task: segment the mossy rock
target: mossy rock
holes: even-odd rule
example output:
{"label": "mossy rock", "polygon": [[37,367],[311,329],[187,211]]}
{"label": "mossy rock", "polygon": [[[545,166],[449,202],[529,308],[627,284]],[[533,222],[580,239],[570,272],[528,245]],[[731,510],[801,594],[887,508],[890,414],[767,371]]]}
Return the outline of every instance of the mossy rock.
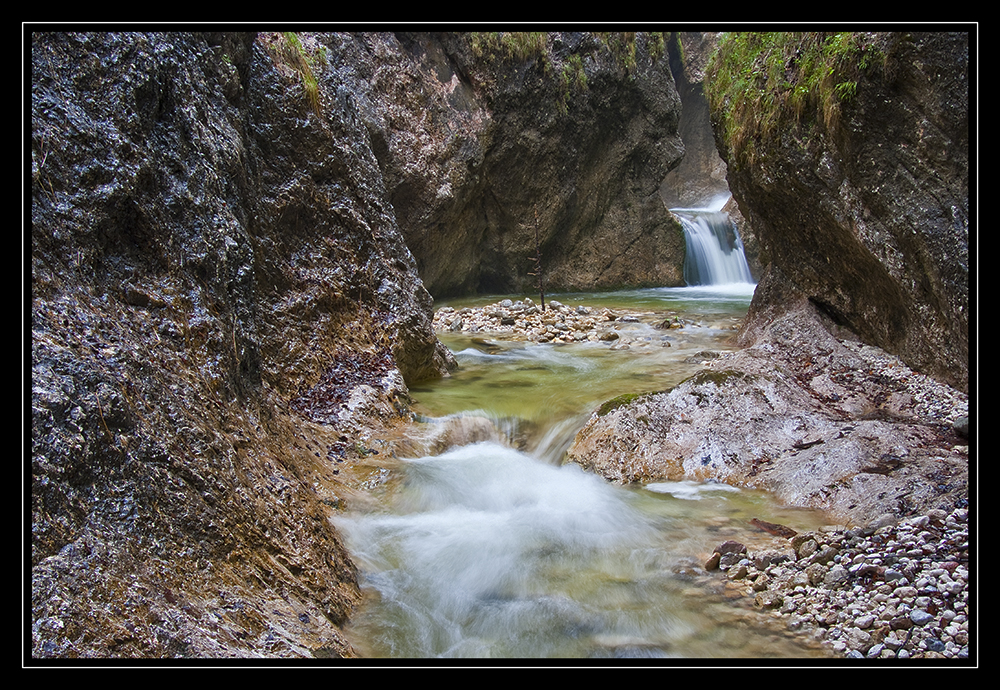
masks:
{"label": "mossy rock", "polygon": [[720,371],[704,371],[694,375],[682,382],[695,386],[710,383],[720,387],[729,382],[735,381],[746,382],[752,382],[759,377],[747,373],[733,370],[724,370]]}
{"label": "mossy rock", "polygon": [[598,416],[604,416],[615,409],[631,403],[639,399],[652,395],[651,393],[629,393],[620,395],[605,402],[601,406],[598,410]]}

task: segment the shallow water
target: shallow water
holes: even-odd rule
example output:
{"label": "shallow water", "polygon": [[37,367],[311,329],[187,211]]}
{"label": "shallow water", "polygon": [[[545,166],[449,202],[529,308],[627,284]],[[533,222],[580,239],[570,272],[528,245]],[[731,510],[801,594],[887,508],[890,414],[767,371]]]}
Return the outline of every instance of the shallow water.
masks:
{"label": "shallow water", "polygon": [[[527,450],[538,456],[542,443],[549,443],[544,458],[555,462],[573,434],[603,402],[623,394],[642,393],[669,389],[703,368],[703,359],[697,356],[706,350],[720,352],[733,349],[732,338],[748,307],[754,286],[742,284],[715,288],[667,288],[598,293],[556,294],[555,299],[568,306],[638,310],[644,314],[637,323],[615,323],[623,339],[633,341],[628,350],[612,350],[608,343],[541,344],[490,339],[487,346],[481,336],[444,334],[439,337],[455,354],[461,367],[457,375],[410,389],[417,412],[431,418],[473,412],[495,419],[502,425],[518,427]],[[686,322],[682,329],[658,330],[654,325],[675,314]],[[497,302],[502,297],[496,296],[462,302],[451,306],[475,306]]]}
{"label": "shallow water", "polygon": [[[703,366],[687,358],[704,349],[727,349],[732,320],[744,314],[749,298],[702,300],[690,290],[684,293],[657,291],[555,297],[562,303],[681,311],[689,326],[670,333],[670,347],[657,341],[625,351],[610,351],[606,345],[538,345],[498,342],[485,353],[468,337],[442,338],[457,354],[462,368],[451,378],[414,390],[417,409],[431,421],[450,415],[475,414],[494,420],[505,433],[499,440],[455,447],[440,455],[397,460],[381,490],[379,509],[340,517],[337,522],[360,569],[367,602],[347,632],[356,648],[366,656],[402,658],[737,658],[822,656],[821,652],[782,632],[769,629],[744,597],[733,598],[720,574],[706,574],[701,565],[721,540],[754,538],[748,523],[753,516],[800,530],[819,527],[822,515],[779,507],[763,494],[718,484],[670,481],[623,488],[558,460],[572,436],[600,403],[621,393],[663,389],[673,385]],[[651,320],[634,326],[654,339],[665,334],[650,327]]]}

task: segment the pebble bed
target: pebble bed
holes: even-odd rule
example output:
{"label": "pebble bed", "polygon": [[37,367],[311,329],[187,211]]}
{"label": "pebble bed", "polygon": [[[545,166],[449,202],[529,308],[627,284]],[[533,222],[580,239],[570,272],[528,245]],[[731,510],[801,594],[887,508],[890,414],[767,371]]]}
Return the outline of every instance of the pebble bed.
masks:
{"label": "pebble bed", "polygon": [[856,530],[832,530],[797,534],[787,540],[787,547],[749,553],[744,545],[730,540],[719,545],[705,569],[720,570],[735,585],[741,586],[757,607],[791,630],[816,640],[836,654],[858,659],[919,658],[970,659],[970,631],[968,509],[962,508],[948,513],[939,509],[895,524]]}
{"label": "pebble bed", "polygon": [[[704,568],[720,572],[776,624],[814,640],[835,654],[856,659],[970,659],[969,547],[968,508],[963,506],[952,511],[932,510],[926,515],[855,529],[829,529],[774,540],[770,548],[750,553],[745,545],[731,540],[720,544]],[[617,325],[648,320],[649,314],[584,307],[571,308],[552,300],[544,312],[529,298],[517,301],[505,300],[481,308],[440,308],[435,315],[434,326],[440,332],[480,333],[536,342],[608,341],[623,349],[631,344]],[[967,413],[967,402],[942,398],[940,385],[930,382],[924,406],[948,408],[934,411],[946,418]],[[898,360],[874,348],[852,344],[873,368],[891,373],[900,370]],[[683,328],[683,321],[676,316],[660,317],[656,327],[663,329]],[[670,346],[666,336],[660,344]]]}
{"label": "pebble bed", "polygon": [[[656,328],[663,330],[683,328],[683,322],[678,316],[582,306],[572,308],[555,301],[548,301],[544,311],[529,298],[515,301],[505,299],[489,306],[460,308],[443,307],[435,312],[434,329],[440,332],[498,335],[513,340],[543,343],[604,342],[617,349],[624,349],[635,343],[620,329],[623,324],[636,324],[649,318],[657,318]],[[653,344],[647,336],[641,341],[643,345],[657,344],[666,347],[670,346],[670,339],[666,335]]]}

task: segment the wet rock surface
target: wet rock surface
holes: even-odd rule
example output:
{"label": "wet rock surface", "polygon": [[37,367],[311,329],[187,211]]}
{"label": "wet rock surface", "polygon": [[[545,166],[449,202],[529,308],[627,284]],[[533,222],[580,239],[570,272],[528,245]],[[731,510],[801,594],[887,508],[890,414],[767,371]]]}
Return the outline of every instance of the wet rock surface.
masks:
{"label": "wet rock surface", "polygon": [[[679,279],[682,239],[656,194],[662,175],[678,161],[676,94],[646,35],[635,75],[594,35],[560,33],[549,45],[561,66],[588,55],[590,87],[562,113],[557,82],[540,65],[508,61],[474,69],[468,46],[443,37],[366,34],[304,35],[300,50],[282,44],[279,34],[33,33],[31,60],[31,654],[33,658],[313,657],[354,655],[340,629],[360,599],[355,569],[328,517],[386,479],[385,438],[406,416],[407,383],[444,374],[455,362],[433,334],[431,300],[416,267],[436,276],[443,291],[527,283],[536,223],[577,254],[541,247],[547,267],[565,285],[668,284]],[[882,625],[839,627],[843,649],[869,655],[963,654],[968,627],[958,604],[967,570],[958,553],[927,552],[943,523],[940,544],[957,542],[968,492],[968,398],[839,330],[832,318],[960,385],[967,377],[967,176],[948,173],[933,205],[909,179],[881,181],[882,171],[922,170],[919,180],[936,177],[922,162],[955,163],[952,111],[927,112],[927,129],[896,107],[882,117],[889,125],[900,115],[899,147],[851,137],[772,157],[796,162],[794,180],[824,179],[807,190],[788,183],[783,174],[733,184],[761,207],[740,206],[755,226],[774,209],[836,207],[802,200],[843,198],[868,250],[885,253],[882,263],[862,257],[882,287],[914,264],[934,269],[869,301],[849,290],[856,266],[824,278],[827,267],[798,262],[804,256],[852,258],[825,240],[845,237],[842,227],[801,243],[783,244],[781,232],[807,223],[797,216],[774,218],[775,233],[759,233],[768,264],[740,353],[705,360],[706,371],[672,391],[603,407],[576,443],[573,460],[619,482],[660,477],[712,477],[770,490],[790,503],[828,509],[859,530],[926,515],[929,521],[869,542],[822,576],[832,592],[860,577],[881,583],[868,598],[886,609],[851,600],[861,620],[889,615],[890,632],[875,640]],[[527,338],[612,337],[597,317],[561,311]],[[912,69],[894,83],[876,85],[845,119],[863,131],[888,86],[912,84]],[[461,228],[439,255],[432,257],[437,224],[447,217]],[[910,245],[906,233],[942,220],[952,232]],[[313,93],[296,51],[327,63]],[[938,65],[956,50],[923,38]],[[920,322],[901,341],[878,330]],[[805,630],[826,616],[795,607]],[[580,129],[561,140],[548,136],[571,120]],[[488,317],[500,329],[520,323],[502,314]],[[485,273],[462,263],[469,247],[487,248],[470,257]],[[558,233],[579,226],[593,231],[586,239]],[[854,559],[882,549],[881,563]],[[842,548],[840,544],[816,539],[817,550]],[[911,219],[899,204],[931,214]],[[941,295],[932,305],[912,295]]]}
{"label": "wet rock surface", "polygon": [[466,294],[514,294],[532,288],[536,246],[540,249],[545,280],[552,290],[611,289],[617,287],[683,284],[684,241],[682,228],[666,209],[658,191],[664,176],[681,162],[685,150],[678,132],[680,104],[667,57],[666,36],[657,33],[609,34],[551,31],[518,56],[505,42],[510,36],[425,33],[336,38],[338,51],[349,51],[357,66],[347,82],[365,106],[359,113],[371,130],[398,221],[429,291],[437,298]]}
{"label": "wet rock surface", "polygon": [[[832,116],[817,105],[803,113],[787,107],[774,114],[776,124],[767,132],[753,129],[769,118],[746,124],[754,133],[740,146],[728,147],[717,129],[721,156],[726,160],[728,184],[747,224],[740,227],[765,269],[759,279],[761,289],[750,308],[749,327],[765,326],[785,299],[778,292],[795,293],[810,300],[864,340],[900,357],[909,366],[967,392],[969,384],[969,215],[969,127],[970,91],[969,33],[960,31],[902,32],[862,33],[867,66],[849,77],[857,92],[838,102]],[[795,70],[796,54],[788,58],[789,75]],[[816,35],[803,33],[803,43]]]}
{"label": "wet rock surface", "polygon": [[328,518],[380,469],[372,463],[384,431],[406,421],[407,382],[444,374],[454,361],[431,330],[431,302],[394,220],[365,128],[336,110],[319,117],[278,39],[250,34],[176,34],[165,33],[32,33],[31,196],[31,655],[34,659],[354,656],[340,629],[361,598],[355,567]]}
{"label": "wet rock surface", "polygon": [[807,302],[800,309],[776,320],[755,345],[705,362],[705,370],[669,391],[639,397],[625,405],[594,414],[568,451],[568,460],[618,482],[693,479],[712,479],[767,490],[789,505],[821,509],[850,524],[864,526],[889,513],[903,518],[929,509],[951,510],[968,500],[968,437],[961,434],[968,417],[967,395],[908,368],[897,359],[840,331],[841,339],[830,333],[831,324]]}

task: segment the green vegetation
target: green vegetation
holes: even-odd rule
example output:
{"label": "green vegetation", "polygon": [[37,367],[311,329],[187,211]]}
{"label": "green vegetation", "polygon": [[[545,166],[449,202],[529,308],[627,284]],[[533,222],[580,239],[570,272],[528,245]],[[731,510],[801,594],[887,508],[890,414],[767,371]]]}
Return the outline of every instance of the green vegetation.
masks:
{"label": "green vegetation", "polygon": [[[470,34],[473,53],[478,59],[490,59],[503,58],[519,61],[536,60],[540,66],[543,74],[552,75],[555,70],[555,58],[548,49],[548,34],[544,32],[476,32]],[[578,54],[571,54],[562,64],[557,73],[559,92],[559,110],[562,114],[567,111],[570,98],[573,93],[587,91],[587,79],[582,56]]]}
{"label": "green vegetation", "polygon": [[686,379],[683,383],[689,383],[692,385],[702,385],[708,383],[721,387],[730,381],[751,382],[758,380],[756,376],[742,372],[733,370],[723,370],[721,371],[702,371]]}
{"label": "green vegetation", "polygon": [[706,81],[706,92],[714,115],[719,121],[724,141],[737,165],[752,165],[779,133],[791,126],[820,123],[828,129],[835,129],[839,122],[841,103],[853,98],[862,75],[883,55],[874,43],[872,34],[848,32],[750,32],[724,34],[711,60]]}
{"label": "green vegetation", "polygon": [[648,48],[651,57],[654,62],[658,61],[665,54],[668,35],[666,32],[650,32],[648,35],[649,44]]}
{"label": "green vegetation", "polygon": [[[549,33],[544,32],[474,32],[469,34],[473,55],[480,60],[506,59],[520,61],[536,60],[543,74],[558,79],[560,112],[565,113],[572,95],[587,91],[588,86],[584,54],[574,53],[563,59],[556,57],[550,49]],[[637,68],[637,32],[602,32],[594,34],[609,51],[619,66],[630,74]],[[661,32],[645,33],[646,47],[654,62],[665,54],[668,34]]]}
{"label": "green vegetation", "polygon": [[320,114],[320,97],[318,83],[315,73],[326,63],[326,56],[325,51],[322,47],[314,50],[308,50],[304,47],[299,35],[294,32],[281,32],[262,37],[263,43],[269,50],[275,60],[291,68],[298,74],[309,102],[316,113]]}
{"label": "green vegetation", "polygon": [[[630,74],[637,68],[637,40],[638,34],[634,32],[603,32],[596,34],[616,59],[619,65]],[[663,32],[650,32],[645,34],[647,43],[646,47],[651,58],[655,62],[661,58],[665,53],[668,34]]]}
{"label": "green vegetation", "polygon": [[636,393],[630,393],[621,395],[614,398],[603,403],[597,412],[598,416],[603,416],[618,408],[629,404],[639,399],[653,394],[649,393],[642,394]]}
{"label": "green vegetation", "polygon": [[608,48],[622,67],[630,74],[633,72],[637,64],[636,57],[636,32],[605,32],[596,34]]}
{"label": "green vegetation", "polygon": [[483,58],[497,55],[501,55],[519,60],[525,60],[533,58],[540,59],[544,70],[548,72],[551,64],[547,48],[547,33],[543,32],[472,32],[471,37],[473,54],[478,58]]}
{"label": "green vegetation", "polygon": [[564,113],[568,110],[568,105],[571,93],[585,91],[588,89],[586,74],[583,63],[583,59],[579,54],[574,54],[569,56],[565,62],[561,72],[560,95],[560,111]]}
{"label": "green vegetation", "polygon": [[583,63],[583,58],[578,54],[572,54],[566,60],[562,70],[562,79],[564,87],[568,90],[575,88],[581,90],[587,90],[587,78]]}

